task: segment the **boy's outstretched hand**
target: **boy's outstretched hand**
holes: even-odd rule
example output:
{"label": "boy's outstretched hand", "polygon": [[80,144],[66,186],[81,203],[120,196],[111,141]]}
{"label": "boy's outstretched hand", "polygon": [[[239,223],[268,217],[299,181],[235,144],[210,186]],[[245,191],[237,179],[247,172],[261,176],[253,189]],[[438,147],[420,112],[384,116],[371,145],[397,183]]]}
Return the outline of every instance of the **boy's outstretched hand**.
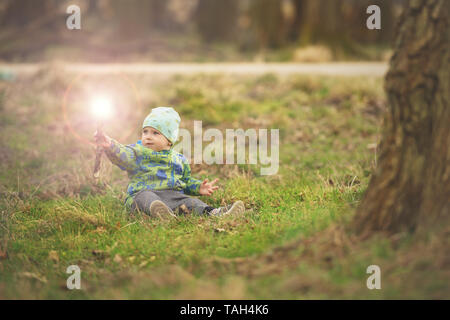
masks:
{"label": "boy's outstretched hand", "polygon": [[219,179],[217,178],[211,182],[208,182],[208,179],[205,179],[200,186],[200,187],[199,191],[200,195],[205,195],[210,196],[213,192],[219,188],[218,186],[214,186],[214,185]]}
{"label": "boy's outstretched hand", "polygon": [[101,131],[96,131],[94,134],[94,140],[97,145],[103,148],[108,148],[111,143],[111,139]]}

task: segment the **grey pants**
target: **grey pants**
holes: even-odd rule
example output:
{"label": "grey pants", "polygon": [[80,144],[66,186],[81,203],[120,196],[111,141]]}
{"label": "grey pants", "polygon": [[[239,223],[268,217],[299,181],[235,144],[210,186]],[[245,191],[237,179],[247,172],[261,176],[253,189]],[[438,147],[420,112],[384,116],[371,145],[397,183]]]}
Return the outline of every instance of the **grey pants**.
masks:
{"label": "grey pants", "polygon": [[178,191],[172,190],[141,190],[134,196],[134,200],[131,208],[134,213],[137,207],[140,211],[150,214],[150,206],[153,201],[159,200],[166,204],[170,209],[174,211],[182,205],[185,205],[190,212],[196,214],[202,215],[205,208],[209,206],[200,200],[196,198],[187,195]]}

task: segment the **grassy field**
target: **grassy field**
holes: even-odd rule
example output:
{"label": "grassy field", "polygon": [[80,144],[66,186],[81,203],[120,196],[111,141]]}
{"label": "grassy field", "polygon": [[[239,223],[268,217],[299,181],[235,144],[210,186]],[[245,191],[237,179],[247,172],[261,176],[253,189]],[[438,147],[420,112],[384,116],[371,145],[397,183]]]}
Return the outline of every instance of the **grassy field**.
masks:
{"label": "grassy field", "polygon": [[[436,234],[423,235],[419,238],[401,234],[390,238],[376,237],[361,243],[348,229],[348,225],[368,183],[377,161],[376,146],[381,136],[380,129],[386,102],[382,78],[360,77],[257,76],[199,75],[167,77],[104,77],[86,76],[76,80],[54,68],[45,68],[36,74],[0,84],[0,299],[104,299],[298,299],[323,298],[332,299],[449,298],[448,243]],[[203,129],[276,128],[280,129],[280,165],[277,175],[260,176],[259,165],[191,165],[194,178],[219,178],[220,189],[210,197],[200,197],[203,201],[216,206],[241,199],[248,209],[243,216],[218,218],[185,216],[170,222],[155,221],[141,215],[129,216],[123,208],[127,178],[126,173],[103,160],[100,182],[92,180],[94,148],[85,141],[91,138],[95,128],[93,121],[83,115],[84,99],[90,93],[107,87],[116,92],[122,113],[106,124],[105,132],[123,143],[133,143],[137,140],[141,121],[153,106],[168,105],[175,107],[182,117],[182,128],[192,129],[193,120],[203,120]],[[382,274],[382,290],[368,290],[366,268],[374,264],[380,266]],[[81,290],[67,290],[66,267],[77,264],[81,270]],[[65,92],[67,115],[71,126],[81,138],[76,138],[64,123],[63,103]]]}

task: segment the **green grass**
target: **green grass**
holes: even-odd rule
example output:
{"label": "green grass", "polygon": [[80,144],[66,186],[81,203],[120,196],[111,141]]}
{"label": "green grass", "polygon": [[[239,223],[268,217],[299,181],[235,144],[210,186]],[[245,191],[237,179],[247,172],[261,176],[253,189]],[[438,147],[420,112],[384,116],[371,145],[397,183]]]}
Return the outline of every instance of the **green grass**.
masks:
{"label": "green grass", "polygon": [[[64,299],[93,298],[148,298],[152,299],[195,298],[237,299],[362,298],[411,298],[448,297],[447,273],[439,271],[436,260],[419,260],[410,253],[416,242],[405,236],[394,244],[389,240],[377,238],[361,243],[332,241],[334,227],[347,225],[366,188],[376,162],[376,155],[370,145],[378,142],[384,101],[381,78],[280,77],[270,74],[258,77],[242,77],[218,75],[178,76],[163,80],[142,76],[131,78],[140,92],[144,108],[108,123],[106,132],[117,139],[134,126],[138,126],[151,107],[171,104],[181,113],[183,128],[192,129],[192,120],[203,120],[203,128],[280,128],[280,166],[277,175],[261,176],[258,165],[191,165],[195,178],[219,178],[221,188],[211,197],[200,197],[204,201],[215,206],[241,199],[248,209],[244,216],[219,218],[186,216],[170,222],[152,220],[141,215],[131,216],[123,209],[127,175],[106,161],[102,165],[102,181],[96,184],[92,179],[94,149],[74,138],[64,127],[60,106],[64,89],[71,78],[50,69],[42,71],[40,77],[30,77],[10,84],[0,83],[0,110],[3,121],[0,131],[0,212],[0,298]],[[114,85],[115,78],[101,79],[90,76],[76,86],[68,105],[68,113],[77,132],[88,140],[96,129],[76,117],[81,112],[74,109],[84,90],[101,80]],[[371,291],[366,288],[366,267],[372,264],[379,264],[383,271],[383,289]],[[66,267],[75,264],[82,270],[82,290],[66,290]],[[134,135],[122,143],[131,143],[137,139]],[[117,84],[117,92],[127,90]],[[288,249],[293,240],[298,245]]]}

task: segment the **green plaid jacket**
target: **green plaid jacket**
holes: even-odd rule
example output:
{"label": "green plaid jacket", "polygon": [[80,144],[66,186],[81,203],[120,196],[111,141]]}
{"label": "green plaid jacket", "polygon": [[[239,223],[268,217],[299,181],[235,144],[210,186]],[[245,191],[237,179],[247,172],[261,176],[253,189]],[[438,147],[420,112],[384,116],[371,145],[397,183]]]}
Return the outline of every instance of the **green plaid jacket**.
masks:
{"label": "green plaid jacket", "polygon": [[112,139],[109,147],[105,149],[105,153],[112,163],[116,165],[121,169],[127,171],[130,180],[127,190],[127,196],[125,200],[126,207],[130,210],[134,195],[141,190],[178,190],[183,193],[190,195],[199,195],[199,189],[202,181],[191,177],[191,170],[187,159],[180,153],[176,152],[171,149],[158,152],[143,146],[140,140],[135,144],[125,146]]}

